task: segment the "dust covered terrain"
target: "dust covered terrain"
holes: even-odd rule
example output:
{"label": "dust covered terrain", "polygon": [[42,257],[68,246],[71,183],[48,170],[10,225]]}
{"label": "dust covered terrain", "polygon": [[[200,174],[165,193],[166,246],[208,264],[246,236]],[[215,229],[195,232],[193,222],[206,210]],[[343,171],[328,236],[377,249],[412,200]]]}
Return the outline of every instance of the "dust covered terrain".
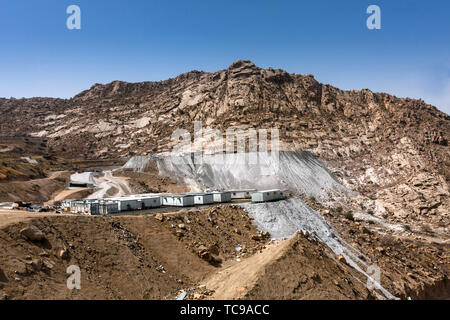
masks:
{"label": "dust covered terrain", "polygon": [[[243,203],[169,210],[142,216],[97,217],[16,211],[0,211],[0,299],[174,299],[182,292],[190,299],[449,299],[450,149],[449,144],[450,116],[423,101],[373,92],[367,89],[345,91],[316,81],[312,75],[293,74],[279,69],[263,69],[248,61],[240,60],[214,73],[192,71],[164,81],[132,83],[117,81],[107,84],[96,84],[70,99],[37,98],[25,99],[0,99],[0,202],[30,202],[54,204],[69,198],[103,197],[139,193],[166,193],[243,188],[282,189],[287,196],[286,200],[261,204]],[[281,152],[275,157],[270,153],[259,154],[257,164],[249,165],[245,161],[253,152],[227,154],[221,163],[221,153],[208,154],[199,165],[192,152],[174,155],[169,152],[179,142],[171,136],[178,128],[193,134],[194,121],[201,121],[204,130],[200,145],[212,145],[211,135],[216,128],[222,132],[255,129],[278,129]],[[70,176],[92,171],[95,188],[67,189]],[[77,264],[82,270],[81,290],[68,290],[66,267]],[[375,265],[380,269],[380,282],[374,282],[368,270]],[[39,241],[26,237],[27,228],[40,230]]]}
{"label": "dust covered terrain", "polygon": [[[188,293],[186,299],[374,299],[384,297],[379,289],[369,290],[366,286],[367,278],[350,265],[341,255],[337,255],[312,234],[301,231],[288,240],[270,241],[270,236],[257,230],[252,218],[236,204],[202,209],[182,209],[176,212],[143,216],[102,217],[96,216],[58,215],[47,213],[0,213],[3,222],[0,227],[0,297],[4,299],[174,299],[182,290]],[[448,298],[448,274],[449,256],[448,247],[438,244],[417,244],[399,239],[388,240],[373,232],[372,236],[384,250],[374,250],[368,245],[359,246],[361,250],[382,267],[382,285],[398,298]],[[81,270],[81,290],[68,290],[66,284],[68,276],[66,270],[69,265],[78,265]],[[24,230],[32,226],[42,232],[42,238],[32,240]],[[405,273],[404,268],[411,269],[411,273]]]}

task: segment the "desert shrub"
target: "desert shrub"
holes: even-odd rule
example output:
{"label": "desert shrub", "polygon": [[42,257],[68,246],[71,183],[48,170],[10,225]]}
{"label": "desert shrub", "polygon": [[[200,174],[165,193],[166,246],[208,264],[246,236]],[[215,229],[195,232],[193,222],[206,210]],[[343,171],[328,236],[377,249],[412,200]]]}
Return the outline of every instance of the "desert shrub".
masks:
{"label": "desert shrub", "polygon": [[349,211],[349,213],[348,211],[345,215],[345,218],[351,221],[354,221],[354,217],[353,213]]}
{"label": "desert shrub", "polygon": [[406,224],[405,224],[401,227],[403,227],[404,231],[411,232],[412,232],[412,230],[410,226]]}
{"label": "desert shrub", "polygon": [[147,186],[145,182],[141,180],[138,181],[138,182],[141,187],[146,188],[147,188]]}
{"label": "desert shrub", "polygon": [[421,230],[425,233],[430,234],[428,235],[433,235],[434,233],[434,232],[429,226],[425,225],[424,224],[421,228]]}

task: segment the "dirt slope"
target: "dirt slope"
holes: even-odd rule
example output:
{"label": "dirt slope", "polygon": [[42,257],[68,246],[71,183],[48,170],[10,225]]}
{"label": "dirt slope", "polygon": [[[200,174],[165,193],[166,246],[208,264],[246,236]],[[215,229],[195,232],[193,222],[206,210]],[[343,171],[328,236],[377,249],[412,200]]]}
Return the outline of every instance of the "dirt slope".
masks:
{"label": "dirt slope", "polygon": [[48,205],[56,203],[54,202],[59,202],[63,200],[69,199],[76,200],[83,199],[90,195],[92,191],[90,189],[86,188],[74,188],[72,189],[65,189],[58,193],[49,201],[44,204]]}
{"label": "dirt slope", "polygon": [[[226,260],[233,256],[234,248],[237,244],[245,245],[250,248],[259,246],[259,241],[251,238],[258,233],[247,217],[246,222],[230,226],[229,221],[244,219],[241,210],[236,207],[223,207],[211,212],[192,211],[166,215],[162,222],[151,216],[131,216],[111,218],[69,215],[34,215],[23,213],[12,218],[15,213],[9,213],[10,221],[0,227],[0,295],[5,295],[10,299],[174,299],[179,289],[195,286],[206,276],[217,268],[200,256],[199,252],[210,252],[218,258]],[[69,291],[66,287],[66,268],[70,265],[79,265],[82,271],[82,289],[78,291]],[[28,241],[21,236],[19,231],[30,222],[45,233],[46,240],[41,242]],[[65,260],[59,256],[61,249],[68,249],[68,256]],[[7,221],[8,217],[0,217],[3,221]]]}
{"label": "dirt slope", "polygon": [[346,264],[338,261],[336,256],[324,245],[310,238],[306,238],[299,233],[287,242],[284,250],[274,259],[265,264],[258,273],[254,285],[240,298],[247,299],[374,299],[374,295],[364,286],[367,280]]}
{"label": "dirt slope", "polygon": [[66,188],[65,182],[55,179],[44,178],[42,179],[37,179],[26,181],[17,181],[0,183],[0,201],[19,201],[44,202],[50,200],[52,197]]}
{"label": "dirt slope", "polygon": [[[174,299],[182,289],[188,292],[187,299],[369,299],[380,297],[375,293],[369,292],[364,285],[367,279],[336,256],[313,236],[297,233],[292,239],[270,244],[265,236],[260,234],[251,220],[241,208],[233,205],[201,209],[188,209],[156,216],[137,216],[103,217],[6,211],[0,212],[0,298],[11,299]],[[353,223],[337,224],[344,237],[382,269],[381,284],[394,295],[403,299],[448,298],[449,286],[448,267],[450,259],[448,245],[416,242],[397,239],[373,232],[364,232],[355,235]],[[70,291],[66,287],[66,267],[77,264],[82,271],[81,290]],[[20,230],[31,223],[45,233],[45,241],[29,241],[20,234]],[[61,256],[61,250],[67,251]]]}
{"label": "dirt slope", "polygon": [[210,298],[212,299],[223,300],[236,299],[240,298],[250,289],[254,286],[254,283],[262,270],[266,267],[266,265],[271,263],[279,257],[285,249],[289,243],[289,240],[269,244],[265,249],[249,258],[241,261],[231,260],[222,268],[204,282],[207,288],[214,291]]}

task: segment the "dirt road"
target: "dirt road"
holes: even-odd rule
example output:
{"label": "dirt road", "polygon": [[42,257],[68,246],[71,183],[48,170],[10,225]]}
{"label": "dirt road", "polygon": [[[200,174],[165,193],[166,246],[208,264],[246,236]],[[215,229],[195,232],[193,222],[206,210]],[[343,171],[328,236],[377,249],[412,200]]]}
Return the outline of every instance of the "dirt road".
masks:
{"label": "dirt road", "polygon": [[113,176],[111,171],[104,171],[104,175],[102,177],[98,177],[94,178],[99,190],[95,192],[88,197],[90,199],[99,199],[104,198],[108,196],[121,196],[131,194],[132,192],[129,186],[126,178]]}
{"label": "dirt road", "polygon": [[282,240],[268,245],[263,251],[239,262],[234,260],[227,263],[216,273],[206,280],[205,284],[208,289],[214,290],[214,294],[208,298],[218,300],[238,299],[246,294],[245,293],[251,289],[256,281],[259,273],[263,270],[266,265],[276,260],[288,246],[290,240]]}
{"label": "dirt road", "polygon": [[51,205],[57,202],[68,199],[79,200],[77,199],[82,199],[89,195],[91,192],[89,188],[73,188],[71,189],[67,189],[63,190],[55,195],[50,201],[44,203],[44,205]]}
{"label": "dirt road", "polygon": [[[29,221],[35,218],[51,216],[57,216],[53,213],[43,212],[39,213],[19,210],[4,210],[0,209],[0,228],[6,227],[6,226],[18,223],[23,222]],[[58,214],[58,216],[63,216],[61,215],[67,216],[67,214]]]}

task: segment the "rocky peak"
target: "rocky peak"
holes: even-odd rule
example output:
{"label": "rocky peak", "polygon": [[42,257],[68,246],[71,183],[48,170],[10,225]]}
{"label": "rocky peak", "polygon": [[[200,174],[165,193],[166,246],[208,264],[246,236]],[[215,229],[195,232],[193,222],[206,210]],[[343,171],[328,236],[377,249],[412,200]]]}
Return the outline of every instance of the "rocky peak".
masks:
{"label": "rocky peak", "polygon": [[229,70],[240,70],[248,68],[252,69],[254,68],[258,68],[252,61],[248,60],[237,60],[231,64],[228,69]]}
{"label": "rocky peak", "polygon": [[125,82],[116,80],[107,84],[103,84],[97,83],[93,85],[89,89],[82,92],[73,98],[79,98],[85,100],[90,98],[103,97],[119,94],[124,91],[124,90],[129,84]]}
{"label": "rocky peak", "polygon": [[247,78],[253,76],[257,76],[261,74],[261,69],[256,66],[252,61],[246,60],[238,60],[231,64],[230,66],[227,70],[231,79],[238,79]]}
{"label": "rocky peak", "polygon": [[289,82],[293,80],[290,74],[284,70],[268,68],[268,69],[264,71],[264,76],[266,81],[268,81],[280,84],[285,82]]}

